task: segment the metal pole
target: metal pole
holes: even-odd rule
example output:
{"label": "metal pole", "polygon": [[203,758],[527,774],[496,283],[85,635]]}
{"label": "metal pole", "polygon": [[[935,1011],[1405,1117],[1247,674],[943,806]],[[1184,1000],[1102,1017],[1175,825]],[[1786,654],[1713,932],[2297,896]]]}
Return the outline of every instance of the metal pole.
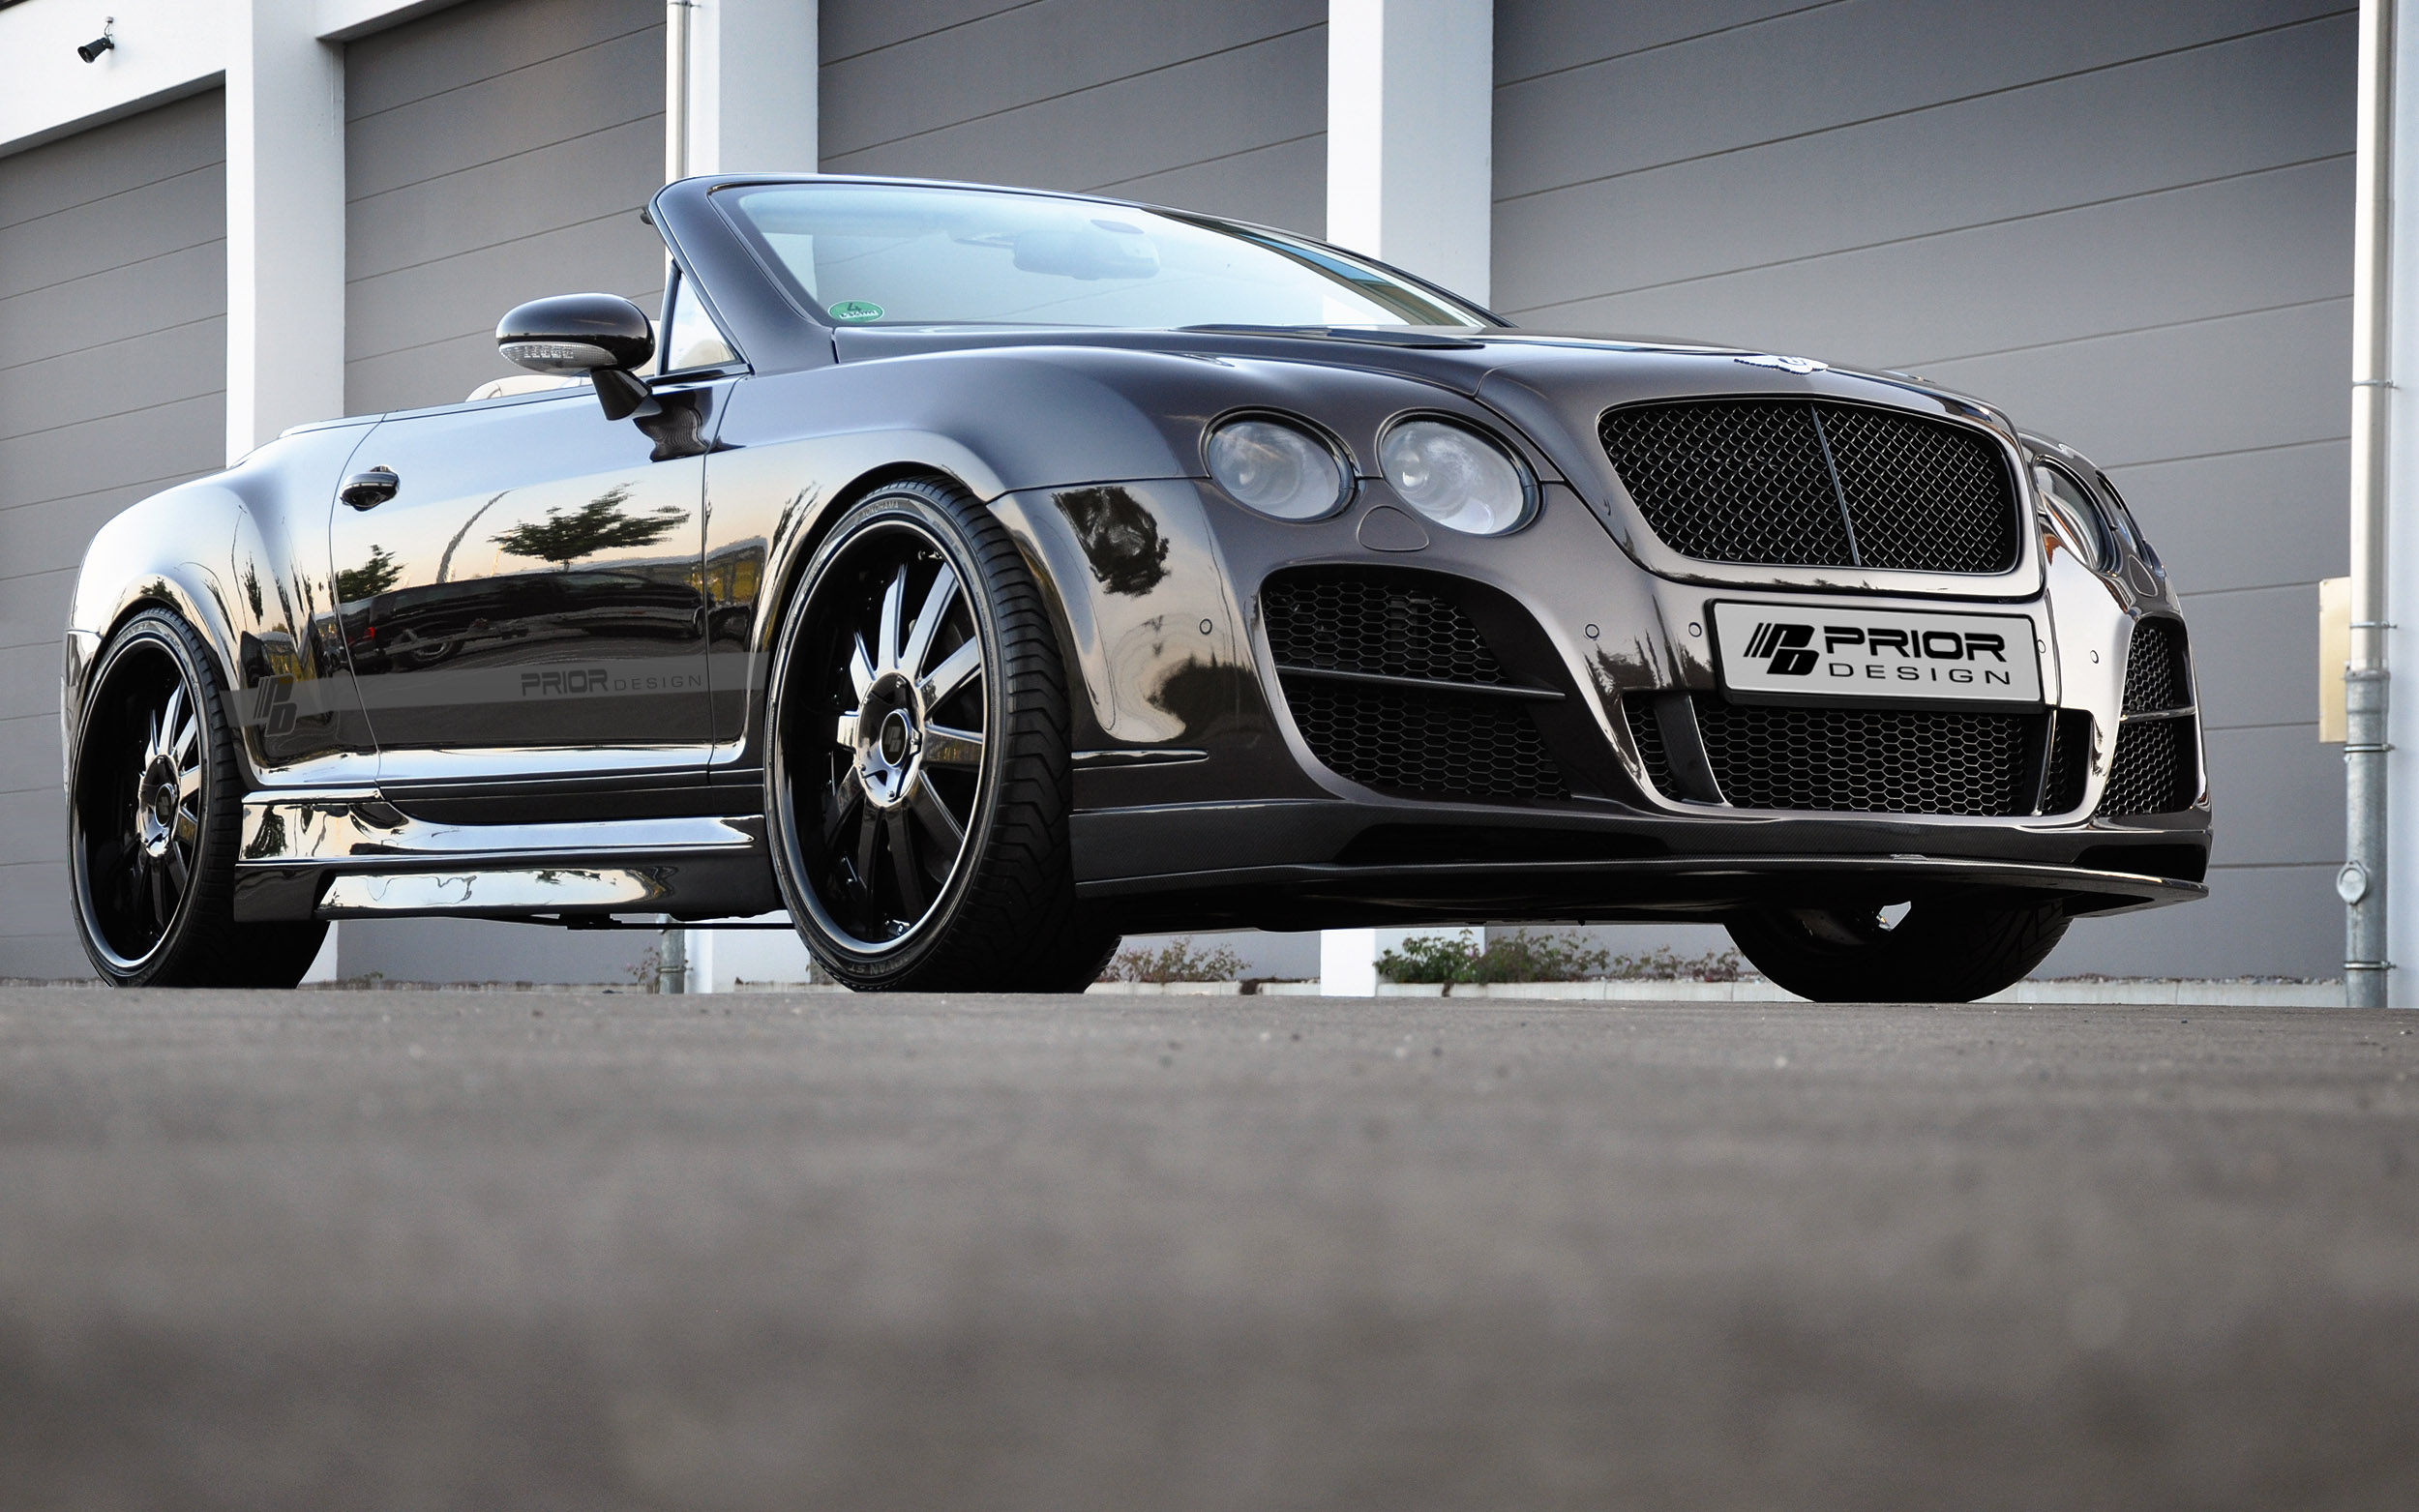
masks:
{"label": "metal pole", "polygon": [[[694,0],[667,0],[665,174],[668,183],[687,176],[689,156],[691,46],[690,22]],[[666,914],[657,948],[657,992],[664,993],[684,993],[688,991],[687,934]],[[667,275],[670,269],[670,254],[667,249]]]}
{"label": "metal pole", "polygon": [[2350,636],[2346,676],[2347,858],[2337,884],[2346,907],[2345,993],[2350,1007],[2383,1007],[2388,999],[2387,877],[2388,616],[2386,535],[2391,313],[2388,296],[2392,239],[2393,8],[2397,0],[2362,0],[2359,23],[2351,428],[2350,554]]}

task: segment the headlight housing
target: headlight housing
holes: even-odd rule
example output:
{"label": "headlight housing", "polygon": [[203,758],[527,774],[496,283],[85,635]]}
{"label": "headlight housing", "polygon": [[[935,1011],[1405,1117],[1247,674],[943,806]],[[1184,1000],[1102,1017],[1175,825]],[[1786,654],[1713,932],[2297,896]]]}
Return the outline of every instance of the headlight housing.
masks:
{"label": "headlight housing", "polygon": [[2039,461],[2031,468],[2037,490],[2056,529],[2080,560],[2097,572],[2109,572],[2116,566],[2117,554],[2111,528],[2088,488],[2062,468]]}
{"label": "headlight housing", "polygon": [[1206,440],[1206,460],[1211,476],[1233,498],[1252,509],[1284,520],[1310,520],[1334,513],[1349,499],[1355,479],[1332,446],[1299,426],[1269,417],[1246,416],[1216,425]]}
{"label": "headlight housing", "polygon": [[1383,475],[1404,502],[1429,519],[1449,529],[1479,535],[1502,535],[1527,522],[1535,494],[1526,471],[1502,444],[1462,424],[1420,416],[1400,421],[1388,430],[1379,444]]}

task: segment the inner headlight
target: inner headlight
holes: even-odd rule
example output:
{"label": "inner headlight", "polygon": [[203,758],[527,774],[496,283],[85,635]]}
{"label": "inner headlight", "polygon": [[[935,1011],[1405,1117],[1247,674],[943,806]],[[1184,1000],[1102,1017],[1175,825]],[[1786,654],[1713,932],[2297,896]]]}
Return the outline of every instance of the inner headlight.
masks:
{"label": "inner headlight", "polygon": [[1522,470],[1501,446],[1466,427],[1434,419],[1411,419],[1391,427],[1379,445],[1383,474],[1401,498],[1426,518],[1448,528],[1482,535],[1502,534],[1525,522],[1531,494]]}
{"label": "inner headlight", "polygon": [[2101,510],[2081,484],[2057,467],[2038,463],[2032,468],[2036,487],[2063,537],[2085,564],[2100,572],[2110,571],[2116,561],[2115,544]]}
{"label": "inner headlight", "polygon": [[1233,497],[1255,510],[1283,519],[1305,520],[1320,518],[1339,508],[1350,494],[1353,477],[1329,446],[1300,429],[1272,419],[1243,418],[1220,426],[1210,435],[1206,450],[1210,476]]}

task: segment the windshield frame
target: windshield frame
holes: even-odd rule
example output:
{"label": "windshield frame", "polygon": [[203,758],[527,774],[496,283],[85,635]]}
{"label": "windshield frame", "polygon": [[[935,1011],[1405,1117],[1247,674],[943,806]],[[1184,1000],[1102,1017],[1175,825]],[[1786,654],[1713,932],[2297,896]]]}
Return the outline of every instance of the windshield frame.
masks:
{"label": "windshield frame", "polygon": [[[1361,268],[1406,285],[1475,323],[1469,326],[1370,325],[1369,329],[1477,331],[1507,328],[1511,323],[1473,301],[1391,265],[1282,229],[1141,202],[1053,191],[944,181],[845,175],[803,175],[725,180],[710,185],[706,196],[731,233],[746,247],[763,274],[792,309],[821,330],[965,331],[1051,330],[1090,331],[1178,331],[1185,327],[1084,324],[1075,322],[926,321],[888,326],[843,324],[818,306],[750,217],[723,197],[726,192],[779,188],[807,189],[825,184],[852,187],[934,190],[995,195],[1007,194],[1143,212],[1240,240],[1333,278],[1321,264],[1331,261]],[[1299,327],[1305,332],[1329,329],[1324,325]],[[1296,328],[1271,325],[1272,335]],[[1334,329],[1361,329],[1348,323]],[[1361,298],[1383,303],[1364,292]]]}

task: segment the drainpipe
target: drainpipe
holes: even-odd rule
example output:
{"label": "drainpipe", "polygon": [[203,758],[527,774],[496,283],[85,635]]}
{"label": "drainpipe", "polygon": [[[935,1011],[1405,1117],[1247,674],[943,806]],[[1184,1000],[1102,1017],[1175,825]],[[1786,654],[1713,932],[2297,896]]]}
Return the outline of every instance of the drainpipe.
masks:
{"label": "drainpipe", "polygon": [[2388,999],[2387,824],[2388,599],[2387,594],[2387,445],[2391,313],[2388,293],[2392,234],[2393,0],[2362,0],[2359,22],[2351,433],[2349,655],[2346,670],[2346,860],[2337,883],[2346,908],[2345,1002],[2352,1007],[2384,1007]]}

